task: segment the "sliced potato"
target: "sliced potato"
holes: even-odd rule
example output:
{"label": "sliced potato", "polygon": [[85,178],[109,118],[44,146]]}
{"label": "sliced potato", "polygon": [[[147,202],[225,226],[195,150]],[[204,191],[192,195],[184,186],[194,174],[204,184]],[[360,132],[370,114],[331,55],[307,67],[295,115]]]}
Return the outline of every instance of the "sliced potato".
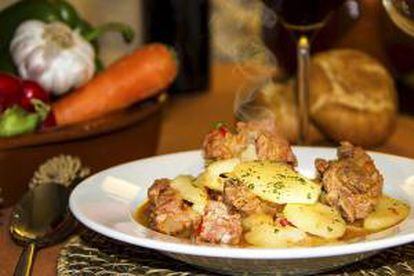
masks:
{"label": "sliced potato", "polygon": [[192,207],[194,211],[203,215],[205,207],[207,203],[208,197],[206,190],[202,187],[198,187],[193,184],[193,176],[182,175],[177,177],[171,181],[171,187],[177,190],[181,195],[184,199],[192,203],[193,203]]}
{"label": "sliced potato", "polygon": [[298,228],[308,233],[328,239],[335,239],[344,235],[346,228],[346,224],[338,211],[333,208],[318,202],[318,203],[312,205],[304,204],[287,204],[284,209],[284,215],[288,221]]}
{"label": "sliced potato", "polygon": [[287,247],[296,245],[305,240],[307,237],[306,233],[296,228],[291,226],[279,227],[272,225],[266,224],[262,224],[253,227],[250,231],[245,234],[245,240],[250,244],[260,247]]}
{"label": "sliced potato", "polygon": [[375,208],[375,210],[364,219],[363,227],[368,230],[372,231],[376,231],[391,227],[392,226],[397,224],[408,216],[410,209],[408,205],[401,201],[387,196],[382,196]]}
{"label": "sliced potato", "polygon": [[253,161],[239,163],[230,174],[230,177],[235,178],[244,183],[258,196],[263,199],[272,202],[280,204],[293,203],[297,203],[312,204],[316,202],[321,192],[321,187],[317,184],[296,172],[290,167],[283,163],[268,161]]}
{"label": "sliced potato", "polygon": [[196,186],[204,186],[214,190],[222,192],[223,190],[223,181],[219,176],[224,173],[229,173],[240,163],[239,159],[233,158],[235,159],[222,160],[216,161],[211,163],[201,175],[197,178],[196,183],[195,181]]}
{"label": "sliced potato", "polygon": [[255,213],[247,217],[242,220],[242,225],[244,229],[249,230],[256,226],[258,226],[264,224],[273,225],[274,223],[272,216],[262,213]]}

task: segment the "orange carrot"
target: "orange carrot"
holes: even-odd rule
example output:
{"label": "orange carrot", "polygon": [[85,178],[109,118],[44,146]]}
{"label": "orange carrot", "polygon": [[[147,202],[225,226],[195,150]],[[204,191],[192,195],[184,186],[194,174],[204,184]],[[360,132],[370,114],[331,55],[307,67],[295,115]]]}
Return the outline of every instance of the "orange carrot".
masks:
{"label": "orange carrot", "polygon": [[178,69],[177,61],[173,52],[168,48],[161,44],[150,44],[121,59],[113,64],[82,87],[56,102],[52,107],[56,118],[57,125],[67,125],[97,118],[108,113],[125,108],[139,101],[152,96],[158,93],[169,86],[176,77]]}

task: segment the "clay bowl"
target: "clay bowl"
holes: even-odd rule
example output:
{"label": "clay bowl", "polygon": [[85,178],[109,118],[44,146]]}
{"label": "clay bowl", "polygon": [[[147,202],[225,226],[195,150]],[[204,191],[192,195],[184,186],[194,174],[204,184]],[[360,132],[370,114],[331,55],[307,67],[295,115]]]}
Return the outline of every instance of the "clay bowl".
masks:
{"label": "clay bowl", "polygon": [[98,119],[70,126],[51,129],[47,131],[24,135],[16,137],[0,139],[0,180],[1,196],[4,200],[3,205],[7,206],[15,203],[18,198],[27,190],[29,181],[40,164],[52,157],[62,154],[76,156],[80,158],[84,164],[91,168],[93,173],[115,165],[155,154],[157,147],[163,106],[166,98],[165,94],[135,105],[129,108]]}

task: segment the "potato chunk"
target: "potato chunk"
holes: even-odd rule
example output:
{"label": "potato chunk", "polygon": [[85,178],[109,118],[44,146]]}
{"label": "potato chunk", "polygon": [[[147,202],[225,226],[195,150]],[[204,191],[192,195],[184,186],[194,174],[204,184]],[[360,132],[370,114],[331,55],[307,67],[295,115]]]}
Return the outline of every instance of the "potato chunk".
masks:
{"label": "potato chunk", "polygon": [[328,239],[335,239],[344,235],[346,228],[346,224],[338,211],[333,208],[318,202],[318,203],[312,205],[300,204],[287,204],[284,209],[284,214],[287,220],[291,222],[295,226],[300,229],[311,234]]}
{"label": "potato chunk", "polygon": [[180,175],[171,181],[171,187],[175,189],[180,193],[184,200],[188,201],[192,203],[192,209],[196,212],[200,214],[204,214],[204,209],[207,203],[208,197],[207,193],[204,187],[198,187],[193,184],[193,177],[186,175]]}
{"label": "potato chunk", "polygon": [[224,185],[222,180],[219,176],[224,173],[228,173],[232,171],[240,162],[240,160],[236,158],[232,159],[216,161],[210,164],[206,169],[197,179],[195,183],[198,186],[204,186],[216,191],[223,192],[223,185]]}
{"label": "potato chunk", "polygon": [[264,224],[253,226],[253,228],[245,234],[245,240],[250,244],[260,247],[287,247],[296,245],[305,240],[307,237],[306,233],[294,227],[290,226],[280,227],[274,225]]}
{"label": "potato chunk", "polygon": [[243,183],[254,193],[262,199],[279,204],[294,203],[298,203],[313,204],[318,200],[321,190],[320,186],[296,172],[290,167],[283,163],[268,161],[253,161],[249,162],[243,162],[237,165],[229,175]]}
{"label": "potato chunk", "polygon": [[272,225],[274,224],[273,218],[270,215],[262,213],[255,213],[247,217],[242,220],[242,225],[244,229],[249,230],[257,226],[265,224]]}
{"label": "potato chunk", "polygon": [[378,231],[392,226],[397,224],[403,220],[408,216],[410,210],[408,205],[401,201],[387,196],[382,196],[379,201],[377,205],[375,206],[375,210],[364,219],[363,227],[368,230],[373,231]]}

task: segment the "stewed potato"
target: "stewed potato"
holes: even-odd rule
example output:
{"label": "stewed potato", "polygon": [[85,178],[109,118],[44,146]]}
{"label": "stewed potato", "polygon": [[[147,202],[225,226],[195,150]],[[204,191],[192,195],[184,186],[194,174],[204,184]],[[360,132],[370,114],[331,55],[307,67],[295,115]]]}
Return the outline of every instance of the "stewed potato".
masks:
{"label": "stewed potato", "polygon": [[407,217],[409,213],[409,209],[408,205],[401,201],[387,196],[382,196],[379,201],[375,208],[375,210],[364,219],[363,227],[368,230],[372,231],[376,231],[384,229],[395,225]]}
{"label": "stewed potato", "polygon": [[262,213],[254,213],[247,217],[242,220],[242,225],[244,229],[249,230],[253,228],[254,227],[265,224],[272,225],[274,224],[274,220],[273,219],[270,215]]}
{"label": "stewed potato", "polygon": [[247,232],[244,236],[246,241],[250,244],[261,247],[286,247],[293,246],[305,240],[307,236],[305,232],[299,229],[292,226],[288,226],[282,227],[268,224],[264,224],[256,225]]}
{"label": "stewed potato", "polygon": [[255,194],[262,199],[278,204],[295,203],[314,204],[318,199],[322,188],[317,184],[296,172],[291,167],[286,164],[270,161],[252,161],[250,162],[243,162],[237,165],[229,175],[230,177],[234,178],[243,183]]}
{"label": "stewed potato", "polygon": [[302,230],[311,234],[328,239],[335,239],[343,236],[346,229],[346,224],[338,211],[333,208],[318,202],[318,203],[310,205],[304,204],[287,204],[284,209],[284,215],[288,221],[290,221],[293,225]]}
{"label": "stewed potato", "polygon": [[231,172],[240,162],[240,160],[236,158],[233,159],[223,160],[216,161],[211,163],[206,169],[197,179],[194,183],[198,186],[204,186],[216,191],[223,192],[223,182],[219,175]]}
{"label": "stewed potato", "polygon": [[251,244],[262,247],[288,247],[296,244],[303,241],[308,237],[306,233],[296,228],[289,225],[283,226],[276,224],[271,216],[267,214],[261,213],[255,213],[243,219],[242,224],[245,231],[249,231],[244,236],[246,241]]}
{"label": "stewed potato", "polygon": [[208,195],[204,187],[198,187],[193,184],[193,177],[186,175],[180,175],[171,181],[171,187],[175,189],[180,193],[184,200],[191,201],[193,210],[200,214],[204,214],[204,209],[207,203],[208,199]]}

